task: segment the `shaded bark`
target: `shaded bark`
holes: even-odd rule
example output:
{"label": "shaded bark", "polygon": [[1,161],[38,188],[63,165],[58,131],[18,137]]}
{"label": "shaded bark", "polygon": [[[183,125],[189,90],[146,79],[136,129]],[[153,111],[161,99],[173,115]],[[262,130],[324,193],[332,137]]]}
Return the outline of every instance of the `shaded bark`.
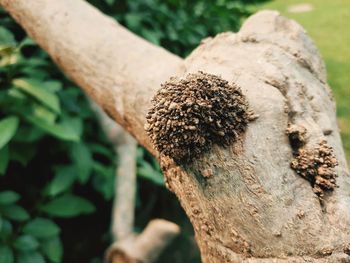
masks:
{"label": "shaded bark", "polygon": [[[300,26],[275,12],[267,11],[261,12],[249,18],[238,33],[223,33],[212,39],[207,39],[184,61],[160,48],[154,46],[135,36],[82,1],[76,0],[48,1],[0,0],[0,2],[25,29],[53,58],[72,79],[78,84],[119,123],[159,159],[169,188],[179,199],[194,227],[203,262],[350,262],[350,257],[345,252],[350,240],[350,179],[336,121],[334,101],[327,83],[324,64],[315,46]],[[144,130],[145,116],[152,97],[160,84],[172,76],[184,76],[198,70],[217,75],[240,86],[249,103],[250,107],[259,117],[250,123],[247,130],[240,140],[225,148],[217,146],[189,164],[177,164],[169,158],[160,155],[153,148]],[[325,194],[322,201],[313,191],[310,183],[290,168],[294,153],[286,131],[290,125],[306,128],[305,149],[313,149],[324,139],[333,149],[339,165],[335,168],[338,188]],[[209,169],[212,176],[206,176]]]}

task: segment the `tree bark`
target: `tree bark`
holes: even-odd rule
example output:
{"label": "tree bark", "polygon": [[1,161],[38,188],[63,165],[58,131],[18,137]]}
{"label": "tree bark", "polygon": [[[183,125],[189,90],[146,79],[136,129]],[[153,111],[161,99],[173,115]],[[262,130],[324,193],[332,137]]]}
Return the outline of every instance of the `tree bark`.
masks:
{"label": "tree bark", "polygon": [[[350,234],[350,178],[336,122],[334,101],[327,83],[324,64],[316,48],[303,29],[296,23],[281,16],[277,12],[263,11],[249,18],[238,33],[224,33],[205,41],[187,58],[183,60],[137,37],[81,0],[66,0],[56,1],[0,0],[1,4],[50,55],[59,66],[119,123],[160,160],[169,189],[175,193],[193,224],[203,262],[350,262],[349,250]],[[223,78],[240,86],[249,103],[250,108],[260,117],[250,123],[240,140],[225,148],[217,146],[189,164],[178,164],[168,157],[160,156],[153,147],[143,128],[150,101],[161,83],[173,76],[181,77],[199,71],[219,75]],[[338,187],[320,199],[313,191],[310,183],[291,169],[290,164],[293,159],[293,148],[286,132],[291,125],[305,129],[305,149],[314,149],[324,139],[332,148],[339,164],[335,169]]]}

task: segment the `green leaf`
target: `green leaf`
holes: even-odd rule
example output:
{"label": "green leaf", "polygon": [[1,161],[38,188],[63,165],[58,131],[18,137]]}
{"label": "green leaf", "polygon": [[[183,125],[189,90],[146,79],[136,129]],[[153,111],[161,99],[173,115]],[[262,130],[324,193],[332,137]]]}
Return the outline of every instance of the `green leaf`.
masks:
{"label": "green leaf", "polygon": [[1,71],[5,71],[8,65],[9,66],[15,64],[18,62],[18,58],[19,58],[18,54],[18,50],[16,50],[16,46],[14,45],[0,45],[0,69]]}
{"label": "green leaf", "polygon": [[31,105],[32,113],[33,115],[43,120],[48,123],[53,124],[54,124],[57,117],[57,114],[51,111],[44,106],[38,103],[34,103]]}
{"label": "green leaf", "polygon": [[50,196],[55,196],[67,190],[74,182],[76,178],[75,173],[75,168],[72,166],[62,166],[57,168],[55,176],[51,182],[50,182],[46,191],[46,194]]}
{"label": "green leaf", "polygon": [[44,255],[51,261],[55,263],[60,263],[62,259],[63,253],[63,246],[59,238],[57,236],[52,238],[44,240],[43,241],[41,247],[41,249]]}
{"label": "green leaf", "polygon": [[22,78],[24,79],[14,79],[13,82],[14,86],[26,92],[37,99],[38,100],[52,110],[57,113],[60,113],[60,106],[58,97],[53,93],[43,87],[42,88],[42,83],[34,79],[26,79]]}
{"label": "green leaf", "polygon": [[105,200],[109,200],[113,197],[114,193],[115,168],[115,167],[110,165],[106,166],[105,166],[100,163],[95,161],[94,163],[93,161],[93,168],[96,173],[92,178],[92,182],[95,189],[101,193],[104,197]]}
{"label": "green leaf", "polygon": [[57,92],[61,90],[62,90],[62,82],[54,80],[48,80],[50,81],[46,81],[42,83],[43,85],[43,87],[51,92]]}
{"label": "green leaf", "polygon": [[109,158],[113,157],[113,153],[110,148],[112,147],[106,147],[99,143],[90,143],[89,146],[90,149],[93,154],[100,154],[108,158]]}
{"label": "green leaf", "polygon": [[52,124],[48,123],[41,119],[37,117],[32,115],[29,115],[25,117],[28,121],[40,128],[52,135],[58,138],[63,140],[74,141],[79,141],[80,138],[76,131],[67,125],[63,124]]}
{"label": "green leaf", "polygon": [[18,255],[18,263],[45,263],[45,261],[43,257],[40,253],[36,252],[26,252]]}
{"label": "green leaf", "polygon": [[0,263],[12,263],[14,262],[14,258],[12,250],[7,246],[4,246],[0,244]]}
{"label": "green leaf", "polygon": [[93,168],[95,172],[101,175],[106,178],[114,177],[115,172],[115,168],[110,166],[110,165],[107,166],[100,163],[101,162],[94,161],[93,164]]}
{"label": "green leaf", "polygon": [[13,228],[11,224],[8,220],[2,219],[2,226],[0,230],[0,237],[4,239],[6,239],[12,234]]}
{"label": "green leaf", "polygon": [[139,28],[142,22],[142,17],[138,14],[129,13],[125,15],[125,19],[127,27],[135,30]]}
{"label": "green leaf", "polygon": [[9,153],[7,145],[0,150],[0,175],[4,175],[6,172],[8,166],[9,160]]}
{"label": "green leaf", "polygon": [[32,39],[27,36],[21,41],[21,42],[19,46],[20,46],[20,48],[27,46],[35,46],[36,44]]}
{"label": "green leaf", "polygon": [[41,210],[52,216],[61,217],[65,218],[74,217],[83,214],[88,214],[94,212],[95,208],[93,204],[87,200],[83,198],[69,194],[62,196],[55,199],[46,204],[47,205],[42,206]]}
{"label": "green leaf", "polygon": [[23,251],[29,251],[36,250],[39,246],[39,242],[33,236],[27,235],[22,235],[15,239],[13,245],[16,250]]}
{"label": "green leaf", "polygon": [[26,220],[29,219],[29,215],[25,209],[17,205],[9,205],[11,206],[6,206],[1,208],[1,213],[4,217],[12,220],[21,222]]}
{"label": "green leaf", "polygon": [[160,45],[161,33],[156,31],[152,31],[147,29],[142,29],[142,31],[141,33],[143,37],[152,43],[156,45]]}
{"label": "green leaf", "polygon": [[0,192],[0,206],[3,205],[8,205],[12,204],[16,202],[20,199],[20,195],[17,193],[13,191],[2,191],[4,192]]}
{"label": "green leaf", "polygon": [[139,146],[138,148],[137,146],[137,152],[136,157],[137,163],[141,163],[144,162],[145,149],[143,147]]}
{"label": "green leaf", "polygon": [[108,169],[107,168],[105,172],[111,174],[110,176],[105,176],[105,174],[101,173],[99,173],[95,174],[92,178],[93,187],[102,194],[105,200],[111,200],[114,194],[114,184],[115,175],[114,177],[115,170],[112,168]]}
{"label": "green leaf", "polygon": [[60,228],[51,220],[43,218],[37,218],[33,220],[32,220],[25,225],[23,229],[23,233],[33,236],[37,238],[47,238],[58,235],[60,232]]}
{"label": "green leaf", "polygon": [[18,161],[22,166],[26,166],[34,157],[36,153],[37,149],[37,145],[33,144],[25,143],[17,143],[13,142],[15,143],[11,143],[10,151],[10,159]]}
{"label": "green leaf", "polygon": [[2,119],[0,122],[0,149],[2,149],[11,139],[15,134],[18,127],[19,121],[19,120],[17,117],[13,116]]}
{"label": "green leaf", "polygon": [[86,183],[87,182],[89,178],[91,173],[93,160],[89,149],[85,144],[81,143],[74,143],[71,148],[70,155],[72,160],[75,164],[77,169],[79,181],[82,183]]}
{"label": "green leaf", "polygon": [[[30,143],[35,142],[44,136],[44,132],[42,131],[43,130],[32,125],[21,125],[20,129],[18,129],[14,138],[13,137],[13,141],[24,143]],[[21,151],[23,149],[22,147]]]}
{"label": "green leaf", "polygon": [[137,171],[138,176],[140,176],[146,179],[151,181],[156,184],[162,186],[164,186],[164,182],[163,175],[158,171],[151,166],[148,162],[144,161],[141,163],[141,167],[138,168]]}
{"label": "green leaf", "polygon": [[3,27],[0,27],[0,45],[16,45],[16,42],[14,36],[10,31]]}
{"label": "green leaf", "polygon": [[65,115],[62,121],[61,125],[62,125],[67,128],[68,128],[72,131],[80,138],[83,132],[83,122],[82,117],[70,117]]}
{"label": "green leaf", "polygon": [[108,5],[111,6],[115,3],[115,0],[105,0]]}

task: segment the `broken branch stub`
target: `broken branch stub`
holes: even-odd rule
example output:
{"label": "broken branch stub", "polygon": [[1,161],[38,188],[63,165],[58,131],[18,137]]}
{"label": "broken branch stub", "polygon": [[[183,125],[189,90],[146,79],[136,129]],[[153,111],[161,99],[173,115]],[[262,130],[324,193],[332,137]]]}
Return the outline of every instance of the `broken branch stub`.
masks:
{"label": "broken branch stub", "polygon": [[106,254],[106,262],[117,263],[151,263],[155,261],[163,251],[166,246],[179,234],[180,230],[179,226],[169,221],[161,219],[152,219],[148,224],[144,230],[139,235],[131,236],[128,238],[115,243],[110,247]]}

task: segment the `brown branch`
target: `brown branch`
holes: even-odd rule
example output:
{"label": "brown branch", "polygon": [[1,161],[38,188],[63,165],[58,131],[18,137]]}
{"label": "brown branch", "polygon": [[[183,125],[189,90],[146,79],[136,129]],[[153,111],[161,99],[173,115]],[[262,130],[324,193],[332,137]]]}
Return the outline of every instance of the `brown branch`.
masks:
{"label": "brown branch", "polygon": [[108,261],[112,259],[112,263],[126,263],[130,262],[141,263],[151,263],[155,261],[167,245],[178,235],[180,230],[177,225],[168,221],[159,219],[155,219],[150,221],[146,228],[144,229],[142,233],[136,236],[130,237],[119,242],[114,243],[109,249],[106,257]]}

